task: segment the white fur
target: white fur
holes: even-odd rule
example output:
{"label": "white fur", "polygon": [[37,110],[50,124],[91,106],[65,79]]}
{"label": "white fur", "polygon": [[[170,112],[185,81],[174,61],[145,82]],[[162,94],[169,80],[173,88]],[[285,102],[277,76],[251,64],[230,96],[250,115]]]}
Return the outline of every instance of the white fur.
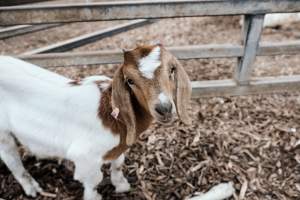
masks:
{"label": "white fur", "polygon": [[[23,167],[17,152],[17,147],[14,141],[14,136],[23,145],[34,154],[40,157],[55,157],[64,158],[73,161],[76,167],[74,178],[82,182],[85,188],[84,197],[85,200],[97,200],[102,198],[97,194],[95,187],[102,179],[102,174],[100,169],[103,162],[102,158],[105,153],[114,147],[119,144],[120,139],[118,135],[113,134],[103,126],[98,116],[98,110],[101,94],[98,86],[92,81],[101,80],[109,80],[109,78],[102,76],[95,76],[83,80],[81,85],[73,86],[68,83],[72,80],[20,60],[5,56],[0,56],[0,157],[6,164],[11,171],[22,186],[27,195],[35,196],[37,192],[42,192],[39,186]],[[122,173],[112,170],[114,179],[118,178],[124,182],[121,186],[116,185],[116,189],[122,191],[128,189],[128,183]]]}
{"label": "white fur", "polygon": [[160,56],[160,47],[158,46],[154,48],[153,48],[151,52],[146,56],[139,60],[139,69],[144,77],[149,78],[147,79],[151,79],[154,77],[154,73],[157,68],[161,65]]}
{"label": "white fur", "polygon": [[166,94],[162,93],[160,93],[158,97],[160,102],[163,104],[166,103],[170,102],[170,101]]}
{"label": "white fur", "polygon": [[95,81],[111,81],[111,79],[109,77],[101,75],[97,75],[99,76],[93,76],[87,77],[80,82],[83,84],[87,84],[92,83],[93,85]]}

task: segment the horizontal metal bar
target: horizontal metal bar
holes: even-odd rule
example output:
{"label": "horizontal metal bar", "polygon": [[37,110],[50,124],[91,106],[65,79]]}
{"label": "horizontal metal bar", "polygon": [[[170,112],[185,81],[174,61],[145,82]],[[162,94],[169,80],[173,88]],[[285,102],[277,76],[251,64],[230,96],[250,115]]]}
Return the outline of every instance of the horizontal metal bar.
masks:
{"label": "horizontal metal bar", "polygon": [[231,79],[227,80],[218,80],[202,81],[198,81],[192,82],[192,90],[193,88],[192,97],[194,98],[205,97],[228,96],[250,95],[257,94],[264,94],[277,92],[284,91],[300,91],[300,75],[295,75],[293,76],[289,76],[267,77],[262,77],[254,78],[250,80],[249,85],[238,85],[236,81]]}
{"label": "horizontal metal bar", "polygon": [[282,42],[261,42],[257,52],[258,57],[259,56],[271,56],[289,54],[300,54],[300,41],[298,40],[294,40],[296,41]]}
{"label": "horizontal metal bar", "polygon": [[41,25],[21,25],[0,29],[0,39],[5,39],[16,36],[20,35],[34,32],[56,27],[62,25],[60,24],[43,24]]}
{"label": "horizontal metal bar", "polygon": [[[17,56],[20,58],[32,63],[42,66],[46,67],[71,66],[81,65],[104,64],[110,64],[119,63],[123,62],[123,54],[121,50],[112,50],[110,51],[79,52],[73,53],[56,53],[35,55],[25,56]],[[222,45],[213,45],[191,46],[172,47],[168,48],[174,55],[183,60],[188,59],[217,58],[230,58],[239,57],[243,55],[243,50],[242,46],[238,45],[229,45],[226,44]],[[300,41],[293,41],[295,42],[281,43],[262,43],[258,51],[258,56],[270,56],[284,54],[300,54]]]}
{"label": "horizontal metal bar", "polygon": [[56,5],[37,5],[10,7],[0,7],[0,24],[3,25],[30,24],[68,22],[88,21],[107,20],[112,20],[145,18],[160,18],[183,17],[208,16],[223,15],[257,14],[285,12],[300,12],[300,1],[292,0],[282,0],[278,1],[270,0],[208,0],[204,1],[194,0],[168,0],[160,1],[142,0],[140,1],[130,1],[98,3],[80,3]]}
{"label": "horizontal metal bar", "polygon": [[38,3],[46,1],[54,1],[52,0],[0,0],[0,6],[14,6],[18,5],[27,4]]}
{"label": "horizontal metal bar", "polygon": [[[110,50],[106,51],[83,52],[67,53],[55,53],[45,54],[27,55],[23,55],[17,56],[20,58],[32,63],[42,66],[47,67],[70,66],[82,65],[103,64],[112,64],[119,63],[123,62],[123,52],[120,50]],[[167,48],[175,55],[180,59],[204,58],[227,57],[236,57],[242,55],[242,47],[233,45],[207,45],[203,46],[189,46],[175,47]]]}
{"label": "horizontal metal bar", "polygon": [[112,36],[116,34],[136,28],[153,22],[153,20],[135,20],[128,23],[126,23],[107,28],[103,30],[97,31],[79,36],[54,44],[23,53],[22,55],[30,55],[43,53],[58,52],[63,52],[91,43],[103,38]]}

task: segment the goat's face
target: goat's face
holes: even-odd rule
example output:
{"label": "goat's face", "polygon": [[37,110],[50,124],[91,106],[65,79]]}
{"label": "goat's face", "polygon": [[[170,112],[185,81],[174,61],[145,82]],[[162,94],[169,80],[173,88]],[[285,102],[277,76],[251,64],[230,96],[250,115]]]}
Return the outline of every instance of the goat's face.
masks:
{"label": "goat's face", "polygon": [[169,66],[168,63],[163,63],[164,59],[162,59],[163,50],[159,45],[154,47],[139,47],[132,51],[125,52],[125,60],[123,68],[123,72],[126,83],[142,107],[146,110],[159,122],[163,123],[167,123],[171,121],[176,113],[176,108],[173,99],[173,92],[175,85],[172,79],[174,76],[175,71],[172,66]]}
{"label": "goat's face", "polygon": [[[156,45],[152,46],[140,46],[133,50],[124,52],[124,64],[119,68],[117,73],[115,74],[113,86],[113,103],[122,110],[121,105],[125,113],[125,109],[129,110],[128,116],[132,115],[133,111],[131,101],[132,96],[134,96],[141,106],[157,121],[163,123],[169,123],[173,121],[174,117],[177,113],[183,122],[189,123],[189,118],[186,110],[189,105],[189,101],[191,93],[191,88],[189,78],[178,60],[164,48],[160,45]],[[124,103],[117,103],[121,101]]]}

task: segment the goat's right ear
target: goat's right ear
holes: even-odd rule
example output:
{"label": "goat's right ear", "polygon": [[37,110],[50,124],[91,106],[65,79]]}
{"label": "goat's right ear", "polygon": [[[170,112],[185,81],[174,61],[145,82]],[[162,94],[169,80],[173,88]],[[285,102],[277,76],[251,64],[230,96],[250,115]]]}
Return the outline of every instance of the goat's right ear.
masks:
{"label": "goat's right ear", "polygon": [[114,110],[114,107],[118,108],[120,112],[120,114],[126,126],[127,131],[126,140],[126,144],[129,146],[133,145],[136,139],[136,121],[134,113],[130,95],[129,86],[125,83],[123,71],[122,73],[122,67],[119,67],[117,71],[114,76],[112,86],[112,105]]}
{"label": "goat's right ear", "polygon": [[191,124],[191,119],[188,113],[188,109],[190,106],[190,102],[191,94],[192,90],[190,80],[188,76],[183,67],[178,60],[174,57],[173,61],[173,65],[176,66],[175,85],[176,85],[175,94],[175,99],[177,111],[178,115],[182,122],[188,125]]}

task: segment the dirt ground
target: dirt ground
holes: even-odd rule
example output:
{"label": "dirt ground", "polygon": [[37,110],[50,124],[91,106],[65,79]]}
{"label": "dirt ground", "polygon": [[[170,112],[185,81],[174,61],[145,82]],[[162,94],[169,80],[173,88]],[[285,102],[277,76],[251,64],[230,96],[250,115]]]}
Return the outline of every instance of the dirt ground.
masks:
{"label": "dirt ground", "polygon": [[[193,117],[193,124],[187,127],[177,121],[173,126],[165,127],[154,123],[151,128],[142,134],[137,143],[127,152],[124,170],[132,186],[132,191],[122,194],[116,194],[107,175],[99,186],[98,190],[106,200],[125,200],[129,199],[140,200],[144,199],[169,200],[179,200],[197,192],[204,192],[218,183],[232,181],[236,190],[235,196],[229,199],[262,200],[300,200],[300,93],[281,92],[276,94],[232,97],[201,98],[192,100],[192,108],[190,112]],[[241,28],[239,24],[239,17],[205,17],[201,18],[185,18],[160,20],[154,24],[133,30],[78,48],[72,51],[86,51],[110,49],[134,48],[136,44],[144,44],[160,42],[167,46],[226,43],[239,44],[241,39]],[[81,184],[73,180],[72,171],[64,165],[52,160],[39,160],[25,153],[23,159],[25,166],[47,192],[55,194],[53,198],[40,196],[38,200],[63,199],[81,199],[83,190]],[[0,54],[18,54],[88,32],[125,22],[108,22],[75,23],[51,29],[0,41]],[[231,78],[236,64],[236,59],[195,59],[182,62],[192,80],[207,80]],[[253,76],[270,76],[300,74],[300,55],[283,55],[282,56],[262,57],[258,58],[254,66]],[[0,198],[22,200],[32,199],[25,196],[20,186],[4,165],[0,163]],[[95,65],[91,66],[50,68],[51,70],[72,78],[98,74],[112,75],[118,65]],[[274,29],[266,28],[261,41],[285,41],[296,40],[300,38],[300,23],[292,23]],[[106,175],[109,173],[106,165],[103,169]]]}

